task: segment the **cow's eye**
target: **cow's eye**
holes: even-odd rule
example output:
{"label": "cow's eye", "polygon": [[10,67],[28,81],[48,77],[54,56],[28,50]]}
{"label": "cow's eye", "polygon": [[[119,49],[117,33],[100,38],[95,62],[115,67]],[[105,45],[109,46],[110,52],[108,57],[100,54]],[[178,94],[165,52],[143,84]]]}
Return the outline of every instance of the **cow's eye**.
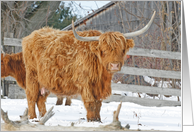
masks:
{"label": "cow's eye", "polygon": [[103,55],[103,51],[101,51],[101,57]]}
{"label": "cow's eye", "polygon": [[123,50],[123,55],[125,52],[125,50]]}
{"label": "cow's eye", "polygon": [[105,56],[106,52],[106,50],[102,51],[101,52],[101,56]]}

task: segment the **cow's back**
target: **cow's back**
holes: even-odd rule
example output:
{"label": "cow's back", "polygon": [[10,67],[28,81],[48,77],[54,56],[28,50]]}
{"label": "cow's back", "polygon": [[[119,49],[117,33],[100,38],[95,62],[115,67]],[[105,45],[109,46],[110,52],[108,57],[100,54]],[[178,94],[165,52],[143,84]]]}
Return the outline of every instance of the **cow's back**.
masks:
{"label": "cow's back", "polygon": [[[77,86],[81,83],[80,85],[87,84],[89,79],[85,78],[91,76],[94,80],[95,77],[89,70],[93,71],[93,69],[99,69],[99,66],[92,63],[96,63],[92,60],[96,59],[96,56],[90,52],[89,42],[83,42],[76,40],[74,36],[72,31],[64,31],[56,30],[49,28],[44,28],[34,32],[28,36],[24,38],[22,44],[24,60],[27,69],[33,70],[33,72],[37,74],[38,81],[42,85],[49,88],[50,91],[56,93],[62,93],[65,91],[67,92],[63,94],[69,94],[73,95],[75,91],[78,92]],[[88,34],[93,35],[100,35],[100,32],[96,31],[88,31],[82,32],[83,36]],[[95,66],[89,66],[93,64]],[[97,73],[96,76],[100,76]],[[72,85],[76,83],[76,86]],[[67,91],[66,87],[69,87]]]}

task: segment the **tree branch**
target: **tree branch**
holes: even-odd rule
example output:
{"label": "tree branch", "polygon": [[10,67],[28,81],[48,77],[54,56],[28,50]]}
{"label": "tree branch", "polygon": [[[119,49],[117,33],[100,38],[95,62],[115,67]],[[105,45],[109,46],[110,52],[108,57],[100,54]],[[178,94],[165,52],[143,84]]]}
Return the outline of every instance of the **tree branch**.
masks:
{"label": "tree branch", "polygon": [[122,101],[118,106],[117,110],[115,111],[114,112],[113,118],[113,122],[108,125],[101,125],[98,127],[83,127],[65,126],[46,126],[44,125],[46,121],[50,119],[54,114],[52,110],[53,110],[54,106],[50,108],[43,118],[42,118],[38,124],[31,123],[28,119],[27,116],[28,111],[27,109],[21,117],[20,115],[21,120],[19,121],[12,121],[8,119],[7,113],[5,113],[1,108],[2,119],[3,119],[5,123],[2,123],[1,126],[1,130],[5,131],[6,130],[12,130],[19,131],[17,130],[24,131],[22,130],[40,131],[44,130],[45,131],[78,131],[82,130],[93,131],[100,131],[117,130],[128,130],[130,129],[126,127],[126,128],[121,126],[121,122],[118,119],[119,114],[121,107]]}

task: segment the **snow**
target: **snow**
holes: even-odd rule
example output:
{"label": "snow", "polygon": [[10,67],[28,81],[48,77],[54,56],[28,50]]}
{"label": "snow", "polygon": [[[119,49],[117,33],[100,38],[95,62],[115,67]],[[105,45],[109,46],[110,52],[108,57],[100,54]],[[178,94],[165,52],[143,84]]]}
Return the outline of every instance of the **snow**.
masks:
{"label": "snow", "polygon": [[[172,81],[155,81],[155,79],[153,78],[149,78],[151,77],[145,76],[143,74],[144,81],[148,83],[152,86],[156,83],[157,85],[157,87],[168,88],[172,88],[172,87],[171,84],[172,86]],[[181,88],[181,81],[179,85],[179,82],[174,83],[180,88]]]}
{"label": "snow", "polygon": [[[123,102],[119,116],[120,121],[122,126],[130,125],[130,129],[134,129],[149,130],[157,130],[178,131],[182,131],[182,109],[180,106],[176,107],[147,107],[128,102]],[[55,97],[48,97],[47,99],[46,106],[47,110],[53,106],[54,106],[54,110],[55,114],[52,118],[47,121],[46,126],[55,126],[59,125],[64,126],[71,126],[72,121],[75,126],[94,127],[98,127],[100,125],[106,125],[111,123],[113,118],[113,113],[117,108],[119,102],[102,103],[101,112],[100,114],[102,123],[94,122],[87,122],[86,114],[86,110],[84,106],[82,101],[74,99],[73,98],[71,106],[55,105],[57,98]],[[22,115],[24,111],[27,107],[27,99],[11,99],[4,97],[6,99],[1,99],[1,107],[4,111],[8,111],[8,115],[11,120],[19,120],[19,115]],[[162,81],[155,81],[154,79],[147,76],[143,76],[145,81],[149,83],[153,86],[155,82],[159,88],[162,86]],[[123,96],[129,96],[138,97],[138,94],[130,92],[112,90],[112,93],[120,94]],[[177,96],[167,97],[163,96],[162,98],[165,100],[177,101]],[[164,81],[163,84],[163,88],[170,88],[172,82],[168,82]],[[141,97],[152,98],[144,93],[140,93]],[[176,82],[177,86],[181,87],[181,83]],[[39,113],[37,106],[36,111],[37,117]],[[160,99],[160,95],[155,98],[156,99]],[[5,122],[1,118],[1,123]],[[34,119],[29,121],[34,123]],[[1,92],[2,95],[2,89]],[[117,82],[120,83],[122,82]],[[64,101],[65,103],[65,98]]]}
{"label": "snow", "polygon": [[163,81],[156,81],[158,87],[167,88],[172,88],[171,83],[173,82]]}
{"label": "snow", "polygon": [[143,76],[144,80],[145,81],[150,84],[152,85],[150,86],[153,86],[155,82],[155,79],[151,78],[147,76]]}
{"label": "snow", "polygon": [[[176,107],[147,107],[128,102],[123,102],[119,116],[119,120],[120,120],[122,126],[126,126],[128,124],[130,125],[130,129],[138,129],[138,128],[142,130],[160,130],[177,131],[181,131],[182,129],[181,107],[180,106]],[[47,99],[46,106],[47,110],[53,106],[54,106],[54,110],[55,114],[52,118],[47,121],[46,126],[55,126],[59,125],[64,126],[70,126],[72,122],[77,126],[92,127],[97,127],[100,125],[106,125],[112,122],[113,118],[113,113],[117,108],[119,102],[103,103],[102,102],[101,113],[101,121],[104,123],[92,122],[87,122],[86,117],[86,111],[82,101],[74,99],[72,99],[72,105],[70,106],[64,106],[64,104],[59,106],[55,105],[57,98],[55,97],[48,97]],[[4,111],[8,111],[8,113],[9,119],[14,120],[19,120],[19,115],[22,115],[24,111],[27,107],[27,100],[25,99],[11,99],[7,98],[5,99],[1,99],[1,107]],[[39,114],[38,109],[36,106],[36,114],[38,115]],[[139,119],[136,117],[134,113],[136,113],[139,118]],[[1,118],[1,123],[5,123],[4,122]],[[139,126],[136,124],[140,124]],[[65,98],[64,101],[65,103]],[[29,120],[32,121],[34,120]]]}

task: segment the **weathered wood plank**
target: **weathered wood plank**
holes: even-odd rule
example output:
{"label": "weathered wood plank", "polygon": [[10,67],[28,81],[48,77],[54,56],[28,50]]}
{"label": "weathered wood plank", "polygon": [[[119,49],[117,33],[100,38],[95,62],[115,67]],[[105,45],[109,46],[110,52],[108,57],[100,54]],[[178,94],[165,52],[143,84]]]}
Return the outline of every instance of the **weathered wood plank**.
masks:
{"label": "weathered wood plank", "polygon": [[132,67],[123,66],[121,70],[122,71],[117,72],[120,73],[135,75],[145,75],[155,77],[168,78],[177,79],[181,79],[181,72],[179,71],[171,71],[161,70],[151,69],[147,69]]}
{"label": "weathered wood plank", "polygon": [[165,58],[172,59],[181,60],[181,53],[179,52],[173,52],[160,50],[148,49],[136,48],[132,48],[134,49],[130,49],[129,52],[127,52],[128,55],[141,56],[152,57],[161,58]]}
{"label": "weathered wood plank", "polygon": [[[181,96],[181,91],[180,89],[164,88],[157,87],[143,86],[139,85],[123,84],[119,84],[113,83],[111,84],[112,90],[125,91],[137,92],[137,93],[139,92],[144,93],[157,94],[168,95]],[[14,78],[9,76],[10,77],[6,77],[5,80],[14,81],[16,80]]]}
{"label": "weathered wood plank", "polygon": [[10,81],[16,81],[15,78],[14,78],[10,76],[6,77],[5,76],[5,80]]}
{"label": "weathered wood plank", "polygon": [[120,84],[112,83],[111,86],[112,90],[123,91],[127,91],[139,93],[143,93],[158,94],[166,95],[181,96],[181,91],[180,89],[166,88],[155,87],[147,86],[136,85],[126,84]]}
{"label": "weathered wood plank", "polygon": [[11,46],[20,46],[21,48],[22,44],[21,46],[22,39],[10,38],[8,38],[4,37],[4,45]]}
{"label": "weathered wood plank", "polygon": [[[173,52],[158,50],[149,49],[133,48],[132,50],[131,48],[127,54],[129,55],[142,56],[152,57],[161,58],[175,59],[180,60],[181,60],[181,53],[179,52]],[[22,44],[21,46],[22,39],[10,38],[8,38],[4,37],[4,45],[13,46],[20,46],[21,48]]]}
{"label": "weathered wood plank", "polygon": [[115,95],[113,95],[111,96],[105,100],[102,101],[105,102],[114,102],[112,101],[118,102],[122,101],[123,102],[130,102],[144,106],[154,106],[158,107],[171,106],[181,106],[181,102],[175,101],[160,100],[152,99],[148,99],[135,97],[123,96]]}
{"label": "weathered wood plank", "polygon": [[[125,102],[129,102],[138,104],[144,106],[154,106],[158,107],[171,106],[181,106],[181,102],[179,101],[180,102],[176,101],[170,101],[166,100],[150,99],[143,98],[133,97],[125,96],[115,95],[111,95],[110,97],[102,101],[105,103],[114,102],[121,102],[119,101]],[[73,99],[81,100],[81,96],[79,96]],[[48,95],[51,97],[57,97],[53,94],[50,94],[52,95]]]}

